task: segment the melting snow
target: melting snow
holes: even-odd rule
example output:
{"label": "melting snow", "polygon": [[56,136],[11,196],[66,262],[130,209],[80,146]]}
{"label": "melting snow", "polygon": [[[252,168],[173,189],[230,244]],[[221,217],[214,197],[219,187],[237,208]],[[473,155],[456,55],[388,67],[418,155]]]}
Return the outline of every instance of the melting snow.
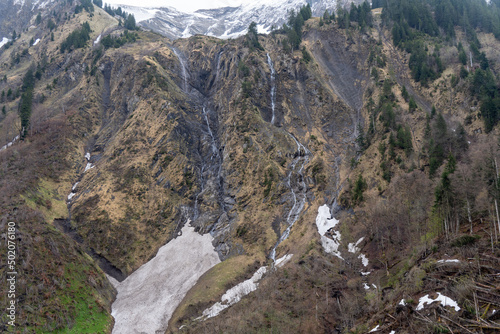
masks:
{"label": "melting snow", "polygon": [[276,260],[275,265],[275,266],[279,268],[280,267],[284,266],[293,256],[293,254],[288,254]]}
{"label": "melting snow", "polygon": [[348,246],[348,251],[352,253],[355,253],[360,251],[359,247],[357,247],[364,239],[364,237],[361,237],[355,244],[353,243],[349,243]]}
{"label": "melting snow", "polygon": [[89,152],[88,151],[85,155],[85,158],[88,160],[90,160],[91,156]]}
{"label": "melting snow", "polygon": [[68,202],[72,200],[71,199],[77,194],[73,192],[71,192],[68,196],[67,198]]}
{"label": "melting snow", "polygon": [[358,258],[360,258],[361,259],[363,264],[365,267],[368,266],[369,261],[367,257],[363,254],[360,254]]}
{"label": "melting snow", "polygon": [[33,46],[35,46],[40,42],[40,38],[37,38],[35,42],[34,41]]}
{"label": "melting snow", "polygon": [[369,333],[378,331],[378,330],[380,326],[381,325],[377,325],[376,327],[372,329]]}
{"label": "melting snow", "polygon": [[361,272],[362,277],[363,276],[366,276],[371,274],[371,272]]}
{"label": "melting snow", "polygon": [[79,183],[80,182],[77,182],[73,185],[72,190],[73,191],[74,191]]}
{"label": "melting snow", "polygon": [[100,34],[93,43],[95,45],[96,45],[100,42],[101,36],[101,34]]}
{"label": "melting snow", "polygon": [[0,151],[2,151],[13,145],[13,143],[19,139],[19,135],[17,136],[10,142],[0,148]]}
{"label": "melting snow", "polygon": [[92,163],[88,162],[85,168],[84,173],[91,169],[95,167]]}
{"label": "melting snow", "polygon": [[139,268],[122,282],[117,284],[116,288],[118,292],[116,300],[112,306],[112,315],[116,321],[112,332],[116,334],[165,332],[170,318],[175,310],[186,294],[196,283],[201,275],[220,262],[218,255],[212,244],[213,239],[209,234],[201,235],[194,231],[194,227],[189,226],[189,219],[182,231],[182,235],[162,246],[154,258]]}
{"label": "melting snow", "polygon": [[333,228],[337,225],[339,221],[333,217],[331,219],[330,208],[326,204],[318,208],[318,215],[316,219],[316,223],[318,232],[321,236],[322,245],[325,251],[326,252],[336,256],[343,260],[343,259],[338,249],[340,245],[341,235],[339,231],[334,231],[331,239],[325,236],[327,231]]}
{"label": "melting snow", "polygon": [[396,333],[393,329],[389,334],[395,334]]}
{"label": "melting snow", "polygon": [[263,266],[258,269],[251,278],[235,286],[227,291],[221,298],[222,302],[218,302],[211,307],[203,311],[203,317],[209,318],[217,316],[220,312],[232,305],[240,301],[242,297],[246,296],[251,292],[256,290],[258,286],[258,281],[260,281],[263,276],[267,271],[267,267]]}
{"label": "melting snow", "polygon": [[366,283],[362,283],[364,284],[364,288],[365,290],[369,290],[370,288],[368,284]]}
{"label": "melting snow", "polygon": [[[263,266],[256,271],[251,278],[238,284],[232,288],[226,291],[226,292],[221,298],[221,302],[218,302],[209,308],[205,309],[200,317],[196,319],[210,318],[218,315],[225,309],[235,304],[241,300],[241,298],[256,290],[259,284],[258,282],[262,279],[263,275],[267,272],[267,267]],[[275,267],[281,267],[285,264],[292,258],[293,254],[288,254],[280,258],[275,261]]]}
{"label": "melting snow", "polygon": [[8,38],[4,37],[3,38],[0,42],[0,48],[1,48],[10,41]]}
{"label": "melting snow", "polygon": [[457,311],[461,310],[460,309],[460,308],[456,302],[450,298],[445,296],[438,292],[437,295],[439,296],[435,299],[431,299],[428,294],[420,298],[419,303],[416,309],[418,312],[418,310],[422,310],[424,308],[425,304],[430,304],[435,301],[440,301],[443,306],[448,306],[452,307]]}
{"label": "melting snow", "polygon": [[404,299],[402,299],[398,305],[406,306],[406,303]]}
{"label": "melting snow", "polygon": [[[355,244],[353,243],[349,243],[348,246],[348,251],[352,253],[356,253],[360,251],[360,249],[358,246],[364,239],[364,237],[361,237]],[[361,254],[357,257],[362,260],[362,262],[365,267],[368,266],[369,261],[367,257],[363,254]]]}
{"label": "melting snow", "polygon": [[449,259],[447,260],[440,260],[436,262],[438,263],[460,263],[460,260],[456,259]]}

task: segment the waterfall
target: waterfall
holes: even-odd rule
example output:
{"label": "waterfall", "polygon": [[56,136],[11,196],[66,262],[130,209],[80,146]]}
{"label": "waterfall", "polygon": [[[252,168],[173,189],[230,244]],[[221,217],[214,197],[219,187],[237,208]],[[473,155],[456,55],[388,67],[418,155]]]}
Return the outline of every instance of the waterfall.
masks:
{"label": "waterfall", "polygon": [[[290,171],[287,177],[286,183],[291,192],[293,200],[293,204],[287,216],[286,221],[288,225],[286,229],[281,235],[272,250],[269,257],[275,262],[276,250],[281,243],[287,239],[294,224],[298,219],[305,205],[306,197],[306,185],[304,179],[303,171],[306,164],[308,163],[310,151],[295,138],[292,134],[287,132],[287,133],[295,142],[297,146],[296,156],[290,166]],[[296,180],[298,193],[296,192],[292,183],[292,180]]]}
{"label": "waterfall", "polygon": [[217,60],[217,65],[216,74],[215,83],[218,82],[220,69],[221,57],[221,56],[223,53],[223,51],[221,51],[218,53]]}
{"label": "waterfall", "polygon": [[275,125],[274,124],[275,120],[275,108],[276,94],[275,77],[275,73],[276,73],[270,56],[268,52],[267,55],[267,59],[268,63],[271,73],[271,99],[272,115],[271,124]]}
{"label": "waterfall", "polygon": [[216,143],[215,138],[211,129],[209,121],[205,107],[203,107],[203,113],[208,130],[210,136],[212,141],[212,155],[211,159],[213,159],[214,156],[218,156],[218,151]]}
{"label": "waterfall", "polygon": [[178,51],[174,48],[172,48],[173,51],[177,58],[178,58],[182,68],[182,73],[184,82],[183,89],[186,93],[187,91],[187,76],[188,76],[185,63]]}

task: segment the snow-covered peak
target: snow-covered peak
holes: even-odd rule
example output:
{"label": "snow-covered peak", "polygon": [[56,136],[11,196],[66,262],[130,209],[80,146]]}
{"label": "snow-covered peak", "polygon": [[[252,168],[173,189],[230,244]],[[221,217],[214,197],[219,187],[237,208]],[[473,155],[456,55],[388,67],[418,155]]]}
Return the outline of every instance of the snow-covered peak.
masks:
{"label": "snow-covered peak", "polygon": [[246,33],[250,23],[255,22],[259,33],[269,33],[272,27],[281,27],[287,20],[292,10],[296,11],[309,2],[313,12],[313,16],[322,16],[325,10],[333,11],[337,5],[337,0],[260,0],[252,1],[244,0],[232,1],[220,0],[205,2],[190,2],[185,5],[178,1],[165,1],[145,0],[138,4],[138,0],[112,0],[112,6],[120,5],[126,12],[134,14],[136,21],[141,26],[159,33],[172,39],[186,38],[196,34],[202,34],[222,38],[235,38]]}

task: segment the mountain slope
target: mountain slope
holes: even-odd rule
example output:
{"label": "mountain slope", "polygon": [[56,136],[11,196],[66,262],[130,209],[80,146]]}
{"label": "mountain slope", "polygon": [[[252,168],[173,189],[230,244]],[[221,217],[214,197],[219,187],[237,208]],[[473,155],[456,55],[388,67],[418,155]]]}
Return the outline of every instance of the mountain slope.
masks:
{"label": "mountain slope", "polygon": [[[336,19],[307,18],[296,46],[292,40],[294,27],[263,36],[251,32],[233,40],[200,35],[173,41],[149,31],[127,30],[97,5],[85,11],[76,3],[53,1],[53,7],[76,15],[61,16],[42,9],[40,23],[32,16],[36,29],[29,29],[0,52],[1,128],[0,149],[3,231],[11,220],[17,225],[17,325],[31,332],[109,332],[132,328],[122,322],[142,302],[156,310],[140,317],[151,325],[150,331],[173,332],[368,332],[372,330],[422,333],[450,331],[493,332],[497,329],[498,281],[497,142],[498,129],[489,116],[495,109],[498,66],[492,59],[499,42],[490,32],[474,29],[479,45],[457,25],[454,38],[446,39],[444,31],[426,34],[423,25],[407,28],[398,8],[386,8],[381,16],[362,7],[336,13]],[[475,46],[481,62],[466,69],[459,54],[473,54]],[[162,283],[162,294],[144,284],[152,271]],[[471,1],[467,3],[494,13],[494,8]],[[140,293],[125,297],[136,287],[148,294],[143,300]],[[403,41],[398,40],[398,27],[409,32]],[[200,246],[189,254],[190,239]],[[57,23],[57,29],[49,29],[49,19]],[[169,258],[169,266],[155,264]],[[16,331],[3,323],[2,331]],[[1,287],[2,296],[7,296],[6,284]]]}

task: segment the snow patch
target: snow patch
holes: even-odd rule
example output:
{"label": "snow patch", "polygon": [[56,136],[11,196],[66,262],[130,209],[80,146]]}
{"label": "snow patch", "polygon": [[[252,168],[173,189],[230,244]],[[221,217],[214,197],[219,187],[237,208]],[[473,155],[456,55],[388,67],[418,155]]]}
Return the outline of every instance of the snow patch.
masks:
{"label": "snow patch", "polygon": [[288,254],[276,260],[275,265],[275,266],[279,268],[284,266],[286,263],[290,261],[293,256],[293,254]]}
{"label": "snow patch", "polygon": [[85,155],[85,158],[88,160],[90,160],[91,156],[89,152],[88,151]]}
{"label": "snow patch", "polygon": [[[232,288],[226,291],[226,292],[221,298],[221,302],[218,302],[203,311],[202,316],[198,317],[196,320],[212,318],[220,314],[224,310],[240,301],[243,297],[256,290],[259,284],[258,282],[262,279],[263,275],[267,272],[267,267],[263,266],[256,271],[251,278],[238,284]],[[279,268],[285,265],[293,256],[293,254],[288,254],[280,258],[275,261],[275,266]]]}
{"label": "snow patch", "polygon": [[371,270],[370,272],[361,272],[362,277],[363,276],[366,276],[371,274]]}
{"label": "snow patch", "polygon": [[35,46],[40,42],[40,38],[37,38],[35,42],[34,41],[33,46]]}
{"label": "snow patch", "polygon": [[398,305],[405,306],[407,305],[404,299],[402,299]]}
{"label": "snow patch", "polygon": [[120,282],[116,280],[116,279],[111,276],[107,274],[106,275],[106,276],[114,288],[117,289],[120,283]]}
{"label": "snow patch", "polygon": [[435,299],[431,299],[428,294],[420,298],[419,303],[416,309],[417,311],[422,310],[425,306],[426,304],[430,304],[435,301],[439,301],[444,306],[449,306],[455,309],[455,311],[459,311],[461,309],[460,308],[456,302],[450,298],[445,296],[438,292],[437,295],[439,296]]}
{"label": "snow patch", "polygon": [[94,46],[98,44],[100,42],[101,38],[101,34],[100,34],[93,43]]}
{"label": "snow patch", "polygon": [[393,329],[389,334],[395,334],[396,333]]}
{"label": "snow patch", "polygon": [[0,48],[1,48],[11,40],[5,37],[3,37],[3,38],[0,42]]}
{"label": "snow patch", "polygon": [[78,185],[80,183],[78,182],[77,182],[73,185],[72,190],[73,191],[74,191]]}
{"label": "snow patch", "polygon": [[0,148],[0,151],[2,151],[8,148],[9,146],[10,148],[13,144],[15,142],[20,138],[19,135],[17,136],[10,142]]}
{"label": "snow patch", "polygon": [[68,195],[67,200],[68,202],[72,200],[71,199],[77,194],[73,192],[72,192]]}
{"label": "snow patch", "polygon": [[182,235],[172,240],[160,248],[156,256],[138,269],[123,281],[116,286],[118,292],[116,300],[112,306],[112,315],[116,321],[112,333],[116,334],[165,332],[171,316],[188,291],[193,287],[204,273],[220,262],[218,255],[212,244],[213,239],[209,234],[201,235],[197,233],[193,227],[189,226],[190,219],[181,230]]}
{"label": "snow patch", "polygon": [[449,259],[447,260],[440,260],[436,262],[438,263],[460,263],[460,260],[456,259]]}
{"label": "snow patch", "polygon": [[364,239],[364,237],[361,237],[355,244],[353,243],[349,243],[348,246],[348,251],[352,253],[355,253],[360,251],[359,247],[358,246]]}
{"label": "snow patch", "polygon": [[203,311],[201,318],[205,317],[208,318],[215,317],[222,311],[230,306],[235,304],[241,300],[241,298],[256,290],[258,286],[258,281],[260,281],[263,276],[267,271],[267,267],[263,266],[258,269],[251,278],[237,285],[230,289],[222,296],[221,301],[216,303],[211,307]]}
{"label": "snow patch", "polygon": [[370,287],[367,283],[363,283],[364,287],[365,290],[369,290],[370,288]]}
{"label": "snow patch", "polygon": [[338,220],[331,216],[329,207],[326,204],[318,208],[318,214],[316,219],[316,223],[318,232],[321,236],[321,242],[325,252],[332,254],[343,260],[340,252],[338,249],[340,245],[341,235],[339,231],[334,231],[331,239],[325,236],[325,235],[329,230],[334,228],[338,224]]}
{"label": "snow patch", "polygon": [[378,331],[378,330],[380,326],[381,325],[377,325],[376,327],[372,329],[369,333]]}
{"label": "snow patch", "polygon": [[361,254],[357,257],[361,259],[364,266],[367,267],[369,262],[368,258],[363,254]]}
{"label": "snow patch", "polygon": [[91,169],[95,167],[92,163],[88,162],[85,168],[84,173]]}

